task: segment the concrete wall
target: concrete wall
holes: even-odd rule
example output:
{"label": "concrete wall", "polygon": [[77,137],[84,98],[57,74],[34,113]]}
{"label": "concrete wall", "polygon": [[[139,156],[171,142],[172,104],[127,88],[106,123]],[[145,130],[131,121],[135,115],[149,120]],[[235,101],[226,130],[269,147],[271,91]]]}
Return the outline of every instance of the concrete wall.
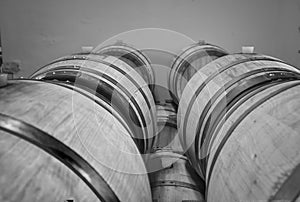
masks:
{"label": "concrete wall", "polygon": [[[118,34],[129,30],[153,27],[173,30],[186,35],[194,40],[204,39],[209,42],[222,46],[229,51],[236,52],[240,51],[242,45],[255,45],[256,51],[278,57],[300,67],[300,55],[298,51],[300,47],[300,0],[294,0],[174,0],[39,0],[1,0],[0,7],[1,36],[5,61],[20,60],[22,70],[18,76],[27,76],[34,72],[38,67],[60,56],[80,51],[82,46],[88,45],[95,46]],[[124,42],[132,43],[138,47],[149,46],[156,48],[168,49],[172,52],[177,52],[191,43],[190,39],[182,37],[175,33],[171,33],[163,35],[150,33],[142,35],[135,35],[130,37],[122,35]],[[170,62],[161,62],[167,66]],[[114,37],[112,41],[119,38]],[[181,40],[176,40],[178,36]]]}

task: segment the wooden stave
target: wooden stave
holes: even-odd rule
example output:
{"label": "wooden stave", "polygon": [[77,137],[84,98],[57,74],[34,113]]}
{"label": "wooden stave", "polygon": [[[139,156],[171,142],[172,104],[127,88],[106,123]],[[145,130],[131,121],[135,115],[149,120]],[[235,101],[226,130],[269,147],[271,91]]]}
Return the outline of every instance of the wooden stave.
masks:
{"label": "wooden stave", "polygon": [[[115,183],[114,185],[110,184],[112,188],[121,201],[141,201],[139,200],[151,201],[150,189],[143,161],[136,147],[125,128],[118,122],[114,122],[119,129],[114,129],[112,130],[110,135],[115,137],[117,140],[126,144],[122,144],[129,149],[128,151],[134,152],[135,156],[122,155],[125,160],[124,169],[119,168],[117,162],[116,165],[118,169],[114,170],[107,167],[112,165],[115,163],[108,161],[104,163],[111,163],[111,165],[104,165],[100,164],[92,157],[90,153],[83,150],[78,141],[78,139],[76,144],[76,137],[70,138],[63,137],[63,132],[69,135],[73,135],[77,132],[75,130],[71,131],[72,127],[62,126],[59,120],[51,119],[51,122],[46,123],[41,120],[46,118],[42,114],[47,107],[45,104],[51,104],[51,100],[49,97],[64,95],[63,99],[67,96],[73,96],[72,91],[60,86],[37,81],[13,81],[9,83],[8,87],[0,89],[6,96],[0,102],[2,101],[1,112],[6,115],[15,116],[22,121],[28,122],[35,127],[39,128],[70,147],[90,163],[105,179],[109,183]],[[78,105],[81,103],[79,110],[86,107],[91,109],[93,104],[93,110],[103,110],[100,106],[91,102],[91,100],[80,94],[75,94],[77,97]],[[21,101],[16,100],[15,103],[13,97],[21,94],[24,101],[27,99],[32,103],[36,103],[29,112],[24,109],[26,106],[26,102],[22,105],[14,105]],[[63,106],[67,108],[72,109],[67,102],[70,100],[65,99],[59,103],[55,104],[53,110],[57,110]],[[145,195],[138,193],[134,194],[136,190],[133,191],[128,189],[127,183],[131,183],[135,188],[133,189],[141,189]],[[48,99],[44,98],[37,98],[37,92],[45,95]],[[99,143],[98,136],[94,136],[97,137],[89,144],[94,144]],[[9,88],[19,88],[19,91],[12,92],[12,90],[6,91]],[[44,108],[44,110],[36,111],[33,107],[35,106]],[[131,160],[136,167],[127,166]],[[110,117],[105,111],[101,111],[101,115],[106,113],[105,118]],[[140,175],[127,174],[128,173],[140,172]],[[56,128],[51,128],[51,124],[58,124]],[[86,126],[92,126],[93,124],[86,121]],[[92,129],[96,135],[99,130]],[[94,147],[94,149],[101,151],[101,148]],[[7,106],[13,106],[17,108],[13,109]],[[84,118],[92,119],[90,115]],[[34,87],[36,87],[36,92],[33,92]],[[34,100],[34,98],[41,99],[38,101]],[[71,114],[69,109],[66,114]],[[50,95],[50,91],[56,93]],[[118,130],[119,130],[119,133],[114,133]],[[48,89],[48,93],[44,91]],[[10,99],[10,103],[6,102]],[[41,113],[40,116],[36,113]],[[117,150],[111,150],[112,152]],[[95,155],[96,153],[91,153]],[[100,152],[97,157],[99,157]]]}
{"label": "wooden stave", "polygon": [[[99,95],[95,94],[96,95],[95,97],[93,92],[90,92],[86,89],[79,88],[78,86],[70,85],[69,83],[61,82],[43,81],[44,82],[50,83],[53,84],[58,85],[71,90],[75,92],[83,95],[102,107],[117,119],[117,121],[121,123],[124,128],[126,128],[127,132],[133,136],[132,132],[128,125],[125,121],[123,117],[108,103],[103,99],[101,99]],[[23,80],[25,79],[20,79]]]}
{"label": "wooden stave", "polygon": [[[128,64],[129,66],[133,65],[132,67],[143,77],[145,81],[148,85],[155,84],[155,76],[154,71],[152,68],[150,59],[143,53],[137,49],[126,44],[117,44],[113,45],[109,45],[93,51],[99,54],[104,54],[113,56],[117,57]],[[131,58],[124,57],[127,56],[127,55],[131,57]]]}
{"label": "wooden stave", "polygon": [[[25,157],[18,159],[14,156],[7,155],[3,155],[1,158],[0,168],[1,166],[1,172],[6,174],[5,178],[1,177],[3,181],[9,182],[13,188],[13,190],[3,183],[1,183],[1,187],[0,200],[4,202],[13,201],[22,201],[26,202],[41,201],[63,201],[69,199],[84,201],[100,201],[100,200],[78,176],[71,171],[68,167],[64,165],[56,159],[46,154],[41,150],[26,141],[22,141],[21,139],[10,134],[6,134],[0,131],[1,135],[1,141],[6,141],[6,144],[10,145],[10,141],[11,142],[15,140],[15,144],[26,153]],[[38,158],[42,165],[36,165],[36,168],[43,167],[43,163],[47,161],[47,166],[43,174],[43,180],[49,184],[47,186],[41,185],[36,185],[40,181],[42,181],[40,174],[37,174],[35,177],[30,173],[33,169],[24,168],[24,173],[25,171],[28,176],[32,176],[33,180],[32,181],[34,183],[29,183],[30,186],[25,187],[21,186],[17,187],[14,182],[18,182],[20,177],[15,178],[15,180],[8,180],[14,176],[23,176],[18,173],[18,168],[22,166],[18,163],[23,161],[21,160],[33,158],[32,157]],[[59,193],[55,190],[53,191],[57,194],[51,194],[52,189],[53,185],[52,181],[49,181],[50,176],[48,175],[56,168],[61,170],[56,176],[51,176],[54,182],[64,178],[60,175],[67,176],[69,177],[66,180],[60,183],[72,184],[74,186],[73,190],[80,190],[82,194],[77,194],[79,193],[71,190],[65,190],[65,193]],[[14,165],[14,169],[10,169],[11,173],[6,172],[9,170],[2,165]],[[35,188],[41,189],[44,193],[40,193],[39,191],[34,192],[30,190]],[[24,194],[24,197],[20,196],[20,190],[24,190],[24,192],[30,194]],[[26,179],[24,184],[26,184],[30,181]],[[12,150],[12,152],[16,153],[16,149]],[[58,187],[65,186],[61,185],[57,185]],[[48,156],[49,160],[45,160]],[[21,157],[21,154],[16,155]],[[33,152],[36,156],[32,155]],[[3,138],[7,137],[6,140]],[[1,154],[3,153],[1,150]]]}
{"label": "wooden stave", "polygon": [[[135,123],[139,122],[145,124],[144,119],[142,119],[139,116],[137,121],[136,118],[132,119],[130,110],[128,114],[124,107],[126,103],[130,103],[128,102],[130,101],[126,100],[126,95],[121,95],[117,94],[119,99],[114,99],[114,102],[112,106],[116,109],[118,109],[118,113],[122,114],[124,120],[127,120],[127,125],[129,125],[132,130],[133,137],[136,141],[141,151],[141,152],[145,152],[144,148],[147,148],[147,139],[147,135],[142,137],[137,137],[136,134],[145,134],[145,130],[144,132],[139,132],[139,127],[138,127],[134,124],[133,120],[136,120]],[[111,86],[108,88],[102,88],[99,90],[97,87],[97,94],[99,98],[103,98],[102,94],[100,94],[101,90],[102,89],[102,92],[113,92],[114,89],[110,84],[106,84],[105,87]],[[91,91],[92,88],[88,89],[88,86],[91,86],[91,83],[86,83],[86,81],[83,85],[82,82],[78,82],[82,84],[81,85],[77,85],[84,89]],[[58,73],[66,70],[62,69],[60,70],[55,70],[55,73]],[[98,79],[92,78],[97,81],[94,82],[102,81],[99,77]],[[54,79],[52,78],[58,79],[57,74],[54,76],[56,77],[52,77],[49,79]],[[45,80],[50,78],[46,77],[42,79]],[[141,111],[137,112],[136,110],[135,113],[141,113]],[[106,91],[108,90],[106,89],[113,89],[113,90]],[[106,101],[110,103],[110,99]],[[135,106],[139,106],[136,103]],[[87,74],[84,75],[86,78]],[[81,80],[80,78],[76,81]],[[89,76],[91,76],[92,75],[87,75]],[[125,111],[121,110],[124,109]],[[50,73],[52,72],[47,72]]]}
{"label": "wooden stave", "polygon": [[[202,121],[200,117],[199,123],[203,123],[203,126],[198,127],[199,125],[198,123],[197,129],[201,127],[202,128],[196,131],[202,131],[201,133],[197,132],[198,136],[196,136],[195,143],[195,150],[197,155],[201,156],[200,152],[201,153],[206,156],[207,150],[206,145],[210,143],[210,135],[206,133],[214,126],[210,123],[214,123],[214,120],[218,120],[218,115],[219,114],[215,115],[215,111],[219,111],[220,108],[221,109],[225,108],[227,103],[227,97],[221,97],[216,100],[216,101],[211,100],[210,99],[211,103],[207,105],[212,107],[210,111],[206,111],[206,116],[204,111],[202,115],[201,116],[205,118],[203,122]],[[247,77],[241,81],[245,82],[246,88],[244,88],[239,92],[243,93],[243,90],[252,87],[249,87],[248,83],[255,83],[250,85],[265,85],[259,82],[269,82],[269,80],[264,78],[266,77],[265,73],[261,73],[259,74],[252,75],[249,77]],[[240,86],[236,86],[231,89],[227,89],[225,90],[230,92],[234,91]],[[279,75],[283,73],[281,72],[272,72],[272,74],[277,74]],[[223,100],[220,105],[217,100],[219,100],[223,99]],[[204,170],[206,164],[203,164],[203,169],[202,169],[204,172],[205,168]],[[217,110],[215,110],[215,109],[217,105],[218,103],[219,105]],[[200,134],[204,134],[202,136],[200,139]],[[294,76],[291,74],[286,74],[292,76]],[[236,85],[240,85],[238,82]],[[200,147],[202,148],[197,150],[197,148],[201,148]],[[203,148],[203,153],[201,151]],[[254,80],[258,80],[257,82]],[[276,80],[273,81],[276,82]],[[210,118],[213,117],[213,119]],[[208,140],[206,139],[209,138]]]}
{"label": "wooden stave", "polygon": [[[215,183],[217,183],[217,182],[216,178],[214,178],[216,181],[214,184],[214,185],[211,186],[211,190],[210,194],[211,196],[216,195],[216,190],[213,188],[216,186]],[[209,156],[208,156],[210,160],[208,160],[208,165],[210,165],[212,157],[211,159],[210,156],[214,156],[210,150]],[[224,185],[223,188],[221,188],[218,189],[218,193],[220,192],[221,194],[221,189],[222,189],[223,193],[224,191]],[[237,199],[232,198],[228,199],[227,197],[227,200],[233,201]],[[294,70],[294,71],[298,73],[300,71],[296,68],[292,70]],[[213,201],[217,200],[217,198],[215,198],[211,197],[212,202]],[[219,134],[215,132],[214,135],[214,136],[218,137]],[[243,199],[247,199],[245,198],[239,198],[239,200]],[[182,110],[182,105],[181,107],[180,105],[181,109],[179,109],[179,111]],[[249,57],[253,57],[255,55],[251,56],[249,54]],[[279,60],[278,61],[279,63],[283,63]],[[210,64],[206,66],[210,66],[213,64]],[[217,145],[219,144],[215,143],[213,144]],[[195,167],[199,166],[194,164],[195,166]],[[196,86],[198,85],[192,84],[195,86]],[[210,182],[211,182],[215,180],[211,180]],[[220,168],[217,170],[220,171]],[[193,93],[195,92],[191,92],[189,93]],[[218,60],[214,61],[217,62],[217,61]],[[208,191],[210,191],[209,188]],[[220,196],[218,197],[223,197],[221,196]],[[218,171],[214,172],[215,173]],[[224,176],[224,171],[223,174]],[[206,177],[207,179],[207,174]],[[273,57],[272,59],[274,59]],[[219,60],[221,60],[220,58]],[[214,63],[213,61],[212,63]],[[206,183],[208,183],[207,181]],[[188,101],[187,102],[188,104]]]}
{"label": "wooden stave", "polygon": [[183,153],[183,149],[182,149],[178,135],[176,120],[176,111],[173,105],[172,104],[168,104],[164,103],[165,104],[156,104],[157,114],[157,119],[158,131],[154,144],[152,151],[154,152],[158,150],[169,150],[176,153]]}
{"label": "wooden stave", "polygon": [[[204,69],[210,70],[213,72],[209,72],[208,76],[205,74],[203,74],[204,79],[200,76],[202,72],[199,72],[197,76],[200,77],[200,81],[196,84],[196,79],[193,79],[188,86],[190,91],[193,93],[189,94],[185,93],[185,96],[189,96],[189,97],[182,99],[181,105],[183,105],[183,104],[185,100],[188,105],[188,102],[191,98],[191,94],[197,93],[196,92],[196,88],[192,86],[196,85],[200,86],[203,82],[202,81],[206,79],[210,79],[209,81],[210,81],[219,74],[219,70],[220,71],[224,71],[232,66],[238,65],[240,61],[246,60],[250,60],[247,62],[252,62],[255,58],[255,60],[260,59],[258,60],[264,59],[268,60],[269,59],[271,60],[282,61],[278,59],[268,56],[263,55],[245,54],[232,54],[234,55],[229,55],[226,57],[219,59],[216,60],[210,64],[205,66],[202,71],[206,70]],[[177,119],[179,124],[181,119]],[[187,107],[183,106],[181,110]],[[222,70],[223,66],[225,66],[226,67]],[[214,73],[218,73],[215,76]],[[214,77],[210,78],[210,76]]]}
{"label": "wooden stave", "polygon": [[149,175],[151,185],[153,201],[161,201],[165,202],[170,201],[179,202],[187,200],[204,201],[203,192],[204,194],[204,182],[197,175],[194,170],[189,163],[186,157],[180,154],[174,153],[172,151],[162,150],[152,154],[150,158],[151,160],[160,162],[162,167],[154,172],[150,172]]}
{"label": "wooden stave", "polygon": [[[83,54],[74,54],[76,55],[67,56],[60,58],[49,64],[43,67],[32,75],[31,78],[43,79],[46,73],[64,71],[59,69],[66,65],[74,68],[78,65],[81,74],[87,71],[82,68],[84,67],[100,73],[96,73],[99,78],[93,79],[97,82],[101,80],[102,75],[107,73],[109,78],[116,80],[118,78],[124,78],[122,72],[119,73],[119,71],[126,73],[126,80],[122,79],[121,83],[117,83],[117,86],[113,84],[116,88],[124,86],[128,91],[128,96],[124,95],[125,99],[133,98],[132,95],[134,95],[134,100],[137,104],[132,108],[136,111],[134,115],[140,120],[144,119],[147,123],[147,127],[143,127],[141,128],[132,122],[130,117],[123,105],[119,105],[118,111],[124,116],[124,119],[130,121],[128,123],[133,131],[134,136],[139,145],[141,152],[145,153],[149,151],[153,144],[154,138],[156,131],[156,127],[155,104],[152,95],[143,79],[132,68],[122,61],[112,56],[108,56],[95,54],[91,54],[87,55]],[[106,66],[111,65],[121,70],[116,69],[116,71]],[[98,84],[95,83],[92,88],[93,91]],[[121,102],[123,101],[118,101],[120,97],[116,96],[116,102]],[[58,75],[53,75],[54,79]],[[122,102],[126,105],[126,100]],[[122,93],[122,90],[117,91]],[[98,65],[94,63],[99,63],[99,67]],[[139,91],[142,93],[137,93]]]}
{"label": "wooden stave", "polygon": [[[47,69],[49,69],[49,66],[55,63],[68,60],[73,60],[77,59],[84,60],[89,60],[106,64],[107,65],[117,66],[120,70],[122,70],[127,73],[132,74],[131,77],[133,77],[136,82],[139,86],[146,86],[145,82],[142,78],[141,76],[137,76],[138,74],[133,71],[132,72],[132,67],[121,60],[120,59],[113,56],[105,55],[98,53],[76,53],[78,54],[74,54],[62,57],[44,66],[34,73],[31,77],[32,77],[43,72]],[[148,95],[146,96],[150,96],[153,95],[149,92],[144,92]]]}
{"label": "wooden stave", "polygon": [[[276,136],[266,132],[267,129],[273,129],[270,127],[275,125],[264,124],[264,128],[260,128],[264,122],[264,113],[259,113],[258,109],[271,108],[270,103],[277,99],[288,98],[292,98],[290,93],[294,88],[298,96],[297,100],[299,100],[299,81],[293,81],[274,86],[272,90],[268,89],[257,94],[255,100],[253,97],[253,102],[263,98],[281,89],[286,88],[286,90],[275,96],[267,100],[249,114],[245,118],[235,129],[226,142],[218,156],[215,157],[217,149],[217,145],[224,137],[230,122],[234,122],[234,115],[243,113],[246,109],[239,108],[231,115],[221,128],[225,129],[220,133],[218,139],[212,146],[207,169],[211,171],[207,173],[206,178],[208,188],[207,191],[207,201],[214,201],[217,199],[213,196],[223,197],[227,200],[243,199],[254,200],[264,200],[268,201],[281,200],[293,201],[290,197],[295,195],[290,195],[285,198],[275,195],[279,190],[292,175],[291,171],[300,165],[300,158],[291,154],[299,150],[294,142],[299,143],[299,138],[292,134],[284,135],[280,129]],[[256,136],[258,142],[263,140],[259,136],[270,135],[270,137],[264,139],[269,142],[268,147],[264,147],[267,151],[262,150],[259,146],[255,146],[253,141],[247,141],[249,145],[248,149],[245,148],[245,134],[240,132],[243,127],[247,131],[248,139],[252,136],[251,140]],[[271,144],[272,137],[279,137],[279,135],[286,136],[279,145],[281,149],[285,145],[290,148],[296,149],[292,152],[285,151],[280,152],[274,149],[271,156],[267,148],[275,146]],[[233,151],[237,151],[235,144],[241,145],[243,141],[243,154],[235,152],[234,158],[230,159],[231,165],[231,170],[235,170],[236,176],[228,169],[228,163],[225,163],[224,159],[227,155],[227,162],[230,154],[229,147]],[[227,171],[227,176],[231,176],[233,180],[227,180],[227,189],[220,191],[220,186],[222,186],[226,177],[223,170]],[[257,130],[250,129],[248,125],[255,125],[263,131],[259,133]],[[275,153],[285,157],[278,160],[274,157]],[[278,109],[282,108],[286,108],[285,103],[283,101]],[[299,134],[299,127],[293,132]],[[241,166],[237,167],[235,162],[240,162]],[[241,106],[250,108],[246,103]],[[257,120],[256,124],[248,120]],[[236,135],[239,135],[239,140],[235,139]],[[271,162],[265,166],[265,161]],[[234,184],[238,184],[241,188],[236,187]],[[289,136],[293,140],[287,141]],[[287,124],[284,128],[291,127]],[[217,178],[216,174],[219,170],[219,174]],[[238,173],[244,177],[238,176]],[[299,118],[295,120],[299,122]],[[255,132],[260,135],[255,135]],[[244,182],[240,183],[242,179]],[[300,181],[295,182],[299,184]],[[211,164],[215,161],[215,164]],[[283,167],[279,165],[285,165]]]}
{"label": "wooden stave", "polygon": [[[206,43],[202,44],[201,43],[197,43],[190,46],[186,48],[177,56],[173,62],[169,76],[168,80],[168,84],[169,88],[172,93],[172,96],[176,103],[178,104],[185,86],[186,85],[182,86],[178,84],[183,76],[182,76],[180,72],[183,72],[183,75],[187,70],[186,63],[192,64],[195,60],[199,59],[198,55],[204,54],[204,53],[213,51],[216,52],[216,56],[208,54],[205,55],[209,55],[212,60],[213,62],[213,60],[228,54],[227,51],[222,48],[215,45]],[[207,61],[202,64],[201,65],[196,67],[197,71],[207,64],[212,61]],[[188,77],[190,78],[186,78],[183,80],[189,81],[192,76]],[[197,72],[195,72],[191,75],[193,75]]]}
{"label": "wooden stave", "polygon": [[[126,95],[122,94],[117,94],[118,100],[114,99],[114,101],[112,105],[114,109],[118,109],[117,113],[121,114],[124,120],[127,120],[127,125],[131,128],[132,132],[131,134],[135,134],[132,137],[136,140],[137,144],[142,152],[146,150],[143,149],[147,149],[147,142],[144,140],[147,140],[147,135],[140,137],[136,136],[136,134],[146,134],[146,132],[145,131],[141,132],[139,127],[138,127],[133,123],[141,123],[145,124],[144,119],[141,119],[141,117],[132,117],[131,111],[126,111],[124,107],[130,101],[126,100]],[[108,94],[105,92],[113,92],[113,90],[118,89],[111,86],[113,85],[106,84],[104,88],[98,89],[97,87],[97,90],[95,94],[100,98],[105,99],[105,95],[104,98],[101,93]],[[81,82],[81,79],[77,79],[75,80],[79,83],[75,84],[75,85],[89,91],[89,92],[92,91],[92,87],[88,89],[88,85],[89,87],[95,83],[90,84],[92,83]],[[57,74],[58,73],[64,71],[64,69],[60,69],[62,70],[55,70],[55,77],[50,77],[58,79]],[[95,79],[97,83],[98,81],[102,81],[101,78],[92,78]],[[136,114],[141,113],[141,111],[135,111]],[[49,79],[49,77],[46,77],[42,79],[45,80]],[[107,102],[110,103],[110,99],[108,99]],[[84,74],[85,78],[88,74]],[[139,106],[136,104],[135,102],[135,106]],[[112,89],[108,91],[107,90],[107,89]],[[116,95],[115,93],[112,95]],[[52,72],[47,72],[50,73]],[[77,84],[80,83],[79,85]]]}
{"label": "wooden stave", "polygon": [[[49,66],[55,64],[55,63],[64,61],[69,60],[77,60],[75,59],[82,60],[90,60],[95,62],[99,62],[107,65],[111,65],[115,67],[117,67],[127,73],[131,74],[133,75],[129,75],[134,78],[134,79],[138,85],[139,86],[146,86],[145,81],[133,71],[132,72],[132,67],[121,60],[115,57],[111,56],[102,55],[97,53],[77,53],[79,54],[75,54],[67,56],[62,57],[42,67],[31,76],[31,78],[36,76],[36,75],[40,74],[46,70],[49,69]],[[151,96],[151,92],[145,92],[147,96]]]}
{"label": "wooden stave", "polygon": [[[234,72],[234,69],[239,69],[244,68],[244,72],[248,67],[259,69],[259,66],[254,65],[258,65],[266,60],[269,66],[276,67],[284,67],[294,71],[298,71],[297,69],[284,63],[280,60],[275,59],[275,58],[262,55],[252,55],[237,54],[225,56],[216,60],[202,68],[197,74],[197,77],[193,78],[189,84],[189,89],[185,91],[184,97],[181,101],[177,120],[180,127],[180,137],[184,148],[187,149],[187,154],[192,162],[192,164],[198,167],[198,161],[194,154],[195,154],[196,150],[195,151],[194,146],[195,137],[192,132],[189,132],[188,139],[182,136],[182,134],[187,134],[186,128],[194,128],[196,131],[197,121],[202,113],[204,108],[218,89],[222,89],[225,84],[230,80],[226,72]],[[229,68],[225,70],[213,77],[208,81],[211,75],[223,67],[225,67],[228,65]],[[231,66],[229,65],[235,62],[250,58],[250,60],[244,63],[238,64]],[[200,92],[201,93],[196,93],[197,88],[205,81],[206,85]],[[198,173],[204,178],[204,173],[197,168]],[[222,74],[227,76],[227,80],[223,80]],[[255,58],[259,58],[260,62],[256,63]],[[192,100],[198,101],[191,104]],[[192,146],[188,148],[187,144]],[[195,95],[197,95],[197,99],[195,99]],[[206,119],[203,121],[207,121],[207,116]],[[225,94],[225,89],[223,89],[223,90]],[[213,106],[210,108],[213,109]],[[199,99],[201,96],[201,100]],[[214,79],[217,78],[218,80]]]}

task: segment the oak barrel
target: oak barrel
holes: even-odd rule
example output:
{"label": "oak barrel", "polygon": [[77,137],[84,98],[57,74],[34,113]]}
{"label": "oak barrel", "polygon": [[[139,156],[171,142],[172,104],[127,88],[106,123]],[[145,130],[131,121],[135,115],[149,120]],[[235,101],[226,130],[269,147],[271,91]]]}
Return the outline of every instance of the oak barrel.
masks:
{"label": "oak barrel", "polygon": [[199,42],[190,46],[186,48],[180,53],[178,55],[175,59],[171,67],[171,70],[169,76],[168,82],[169,88],[171,92],[175,102],[178,103],[181,97],[183,91],[187,83],[197,71],[207,64],[216,59],[223,56],[228,54],[224,49],[214,45],[203,42]]}
{"label": "oak barrel", "polygon": [[220,201],[264,200],[264,201],[283,200],[293,201],[298,197],[300,184],[300,135],[300,74],[298,69],[278,59],[268,56],[253,54],[235,54],[222,57],[213,61],[199,70],[186,86],[179,104],[178,115],[178,123],[181,139],[184,149],[188,149],[187,154],[197,172],[206,181],[206,201]]}
{"label": "oak barrel", "polygon": [[157,103],[156,105],[157,117],[157,131],[158,129],[157,135],[155,139],[154,145],[152,150],[154,151],[164,149],[169,149],[177,153],[183,153],[183,152],[179,138],[177,128],[177,113],[175,108],[172,103]]}
{"label": "oak barrel", "polygon": [[0,88],[0,201],[6,202],[64,201],[71,200],[83,202],[99,201],[151,201],[151,195],[149,183],[144,163],[135,144],[132,139],[130,133],[118,118],[118,113],[113,113],[107,104],[91,94],[76,87],[38,81],[22,80],[9,81],[7,86]]}
{"label": "oak barrel", "polygon": [[108,103],[119,113],[127,123],[139,148],[142,153],[147,153],[152,147],[156,131],[156,122],[155,105],[153,97],[147,83],[142,78],[131,66],[119,59],[113,56],[94,54],[76,54],[69,56],[62,57],[43,67],[32,75],[31,78],[46,80],[55,80],[61,82],[66,82],[71,85],[79,87],[94,94]]}
{"label": "oak barrel", "polygon": [[204,184],[188,161],[186,157],[180,154],[177,154],[170,151],[161,150],[156,152],[151,155],[150,159],[151,165],[151,169],[149,172],[149,176],[151,185],[153,201],[158,202],[178,202],[187,201],[204,202],[203,194],[205,189]]}
{"label": "oak barrel", "polygon": [[152,84],[155,84],[155,80],[154,71],[151,65],[151,62],[149,58],[141,51],[127,44],[121,42],[117,42],[116,44],[105,46],[97,49],[93,51],[100,54],[104,54],[114,56],[118,58],[126,63],[136,70],[143,78],[145,82],[152,86]]}

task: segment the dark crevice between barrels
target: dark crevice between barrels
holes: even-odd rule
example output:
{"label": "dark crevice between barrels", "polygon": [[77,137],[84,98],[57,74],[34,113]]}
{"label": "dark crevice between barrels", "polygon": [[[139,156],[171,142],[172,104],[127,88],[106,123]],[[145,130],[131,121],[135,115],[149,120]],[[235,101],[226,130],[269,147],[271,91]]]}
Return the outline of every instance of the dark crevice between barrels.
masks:
{"label": "dark crevice between barrels", "polygon": [[157,151],[158,150],[168,149],[173,150],[181,150],[178,148],[174,148],[174,143],[176,142],[172,142],[175,140],[177,132],[177,116],[176,111],[172,104],[173,103],[160,102],[162,103],[158,102],[156,104],[157,124],[158,128],[158,132],[154,146],[153,148],[152,146],[152,151],[153,153]]}

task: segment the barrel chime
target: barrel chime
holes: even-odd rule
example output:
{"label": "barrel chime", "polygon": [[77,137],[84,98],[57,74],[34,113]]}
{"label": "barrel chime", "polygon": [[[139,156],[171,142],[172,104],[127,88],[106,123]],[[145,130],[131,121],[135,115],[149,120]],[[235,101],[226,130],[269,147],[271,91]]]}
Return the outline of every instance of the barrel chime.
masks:
{"label": "barrel chime", "polygon": [[173,100],[165,103],[154,103],[153,94],[154,74],[149,60],[143,53],[128,45],[120,43],[104,47],[91,53],[80,53],[60,58],[41,68],[28,79],[11,80],[0,89],[0,201],[6,202],[61,201],[71,200],[78,201],[152,201],[156,202],[275,201],[300,201],[300,70],[274,57],[250,53],[230,54],[220,47],[210,44],[198,43],[186,48],[175,59],[171,67],[168,84]]}

